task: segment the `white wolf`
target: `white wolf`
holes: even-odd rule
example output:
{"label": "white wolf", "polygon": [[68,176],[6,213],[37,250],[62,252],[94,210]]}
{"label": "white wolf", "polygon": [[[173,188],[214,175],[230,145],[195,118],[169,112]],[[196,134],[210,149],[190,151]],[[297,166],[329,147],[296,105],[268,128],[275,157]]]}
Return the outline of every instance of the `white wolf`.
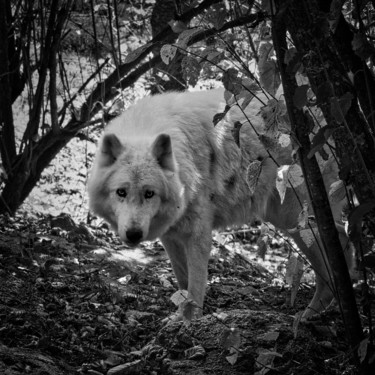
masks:
{"label": "white wolf", "polygon": [[[285,230],[296,227],[301,207],[292,189],[288,188],[282,205],[276,188],[277,166],[267,153],[258,136],[264,132],[264,124],[259,112],[262,103],[255,97],[246,110],[249,117],[250,123],[237,112],[230,110],[232,122],[222,121],[217,126],[213,125],[213,116],[222,110],[224,101],[223,90],[188,93],[170,93],[144,98],[108,125],[100,142],[88,185],[91,210],[109,222],[125,243],[134,247],[142,241],[160,238],[168,254],[180,288],[188,291],[188,297],[202,307],[207,279],[207,268],[211,247],[212,229],[250,222],[256,217],[270,222],[280,229]],[[293,233],[293,238],[310,262],[316,273],[316,292],[304,314],[306,318],[328,306],[333,297],[324,258],[315,243],[308,248],[298,233]],[[249,161],[262,160],[262,169],[254,191],[250,191],[245,177]],[[274,156],[280,165],[291,163],[291,148],[281,148]],[[242,120],[240,150],[235,142],[231,131],[235,120]],[[325,170],[326,186],[330,186],[337,176],[333,164]],[[307,200],[306,188],[303,184],[296,188],[301,200]],[[341,207],[335,207],[336,220],[340,215]],[[347,241],[345,233],[341,231],[343,245]]]}

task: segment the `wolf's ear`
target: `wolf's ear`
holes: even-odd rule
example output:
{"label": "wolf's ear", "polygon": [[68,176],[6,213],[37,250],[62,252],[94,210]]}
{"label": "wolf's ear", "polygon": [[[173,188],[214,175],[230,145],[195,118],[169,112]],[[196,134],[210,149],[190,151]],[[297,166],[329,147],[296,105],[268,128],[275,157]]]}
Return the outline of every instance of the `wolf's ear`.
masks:
{"label": "wolf's ear", "polygon": [[175,171],[175,164],[173,158],[171,139],[169,135],[165,134],[159,134],[155,140],[152,146],[152,153],[161,167],[170,171]]}
{"label": "wolf's ear", "polygon": [[108,134],[104,136],[101,147],[102,157],[102,164],[106,166],[114,163],[123,150],[123,147],[120,141],[115,134]]}

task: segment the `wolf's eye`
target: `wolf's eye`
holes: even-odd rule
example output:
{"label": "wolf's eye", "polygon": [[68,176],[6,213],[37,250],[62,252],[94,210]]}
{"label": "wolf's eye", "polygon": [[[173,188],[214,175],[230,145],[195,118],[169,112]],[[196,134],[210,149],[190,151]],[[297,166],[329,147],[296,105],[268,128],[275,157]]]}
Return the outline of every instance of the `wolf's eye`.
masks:
{"label": "wolf's eye", "polygon": [[127,193],[125,189],[121,188],[120,188],[116,190],[116,193],[119,197],[124,198],[126,197]]}
{"label": "wolf's eye", "polygon": [[145,198],[148,199],[152,198],[154,196],[154,192],[150,190],[147,190],[144,195]]}

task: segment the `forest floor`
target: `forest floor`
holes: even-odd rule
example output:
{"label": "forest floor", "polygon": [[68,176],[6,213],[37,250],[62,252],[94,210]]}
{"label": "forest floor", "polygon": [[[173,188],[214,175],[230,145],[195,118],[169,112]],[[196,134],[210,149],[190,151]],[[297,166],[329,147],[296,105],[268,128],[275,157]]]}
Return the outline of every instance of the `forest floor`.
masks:
{"label": "forest floor", "polygon": [[[209,265],[209,281],[203,317],[189,324],[175,323],[166,326],[162,321],[176,310],[170,298],[177,289],[170,263],[159,242],[148,243],[136,249],[128,249],[103,225],[96,227],[75,223],[67,213],[55,216],[19,214],[13,218],[1,218],[0,227],[0,373],[8,375],[23,374],[111,374],[296,374],[300,375],[327,374],[357,374],[350,364],[349,348],[346,342],[344,329],[338,310],[333,308],[309,323],[298,323],[295,314],[306,307],[313,293],[313,285],[302,282],[294,308],[288,306],[290,291],[284,282],[287,251],[281,240],[276,238],[262,261],[254,244],[258,232],[254,228],[240,237],[233,232],[220,237],[220,243],[214,239],[213,255]],[[311,273],[307,272],[307,280],[311,278]]]}

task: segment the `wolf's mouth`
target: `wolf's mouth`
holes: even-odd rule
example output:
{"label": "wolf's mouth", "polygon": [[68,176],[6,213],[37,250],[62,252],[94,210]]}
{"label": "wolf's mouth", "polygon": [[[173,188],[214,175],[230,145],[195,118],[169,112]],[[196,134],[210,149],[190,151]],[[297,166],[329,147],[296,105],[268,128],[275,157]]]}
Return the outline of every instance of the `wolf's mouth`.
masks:
{"label": "wolf's mouth", "polygon": [[124,241],[123,241],[128,247],[133,248],[137,247],[140,243],[142,241],[133,242],[126,240]]}

